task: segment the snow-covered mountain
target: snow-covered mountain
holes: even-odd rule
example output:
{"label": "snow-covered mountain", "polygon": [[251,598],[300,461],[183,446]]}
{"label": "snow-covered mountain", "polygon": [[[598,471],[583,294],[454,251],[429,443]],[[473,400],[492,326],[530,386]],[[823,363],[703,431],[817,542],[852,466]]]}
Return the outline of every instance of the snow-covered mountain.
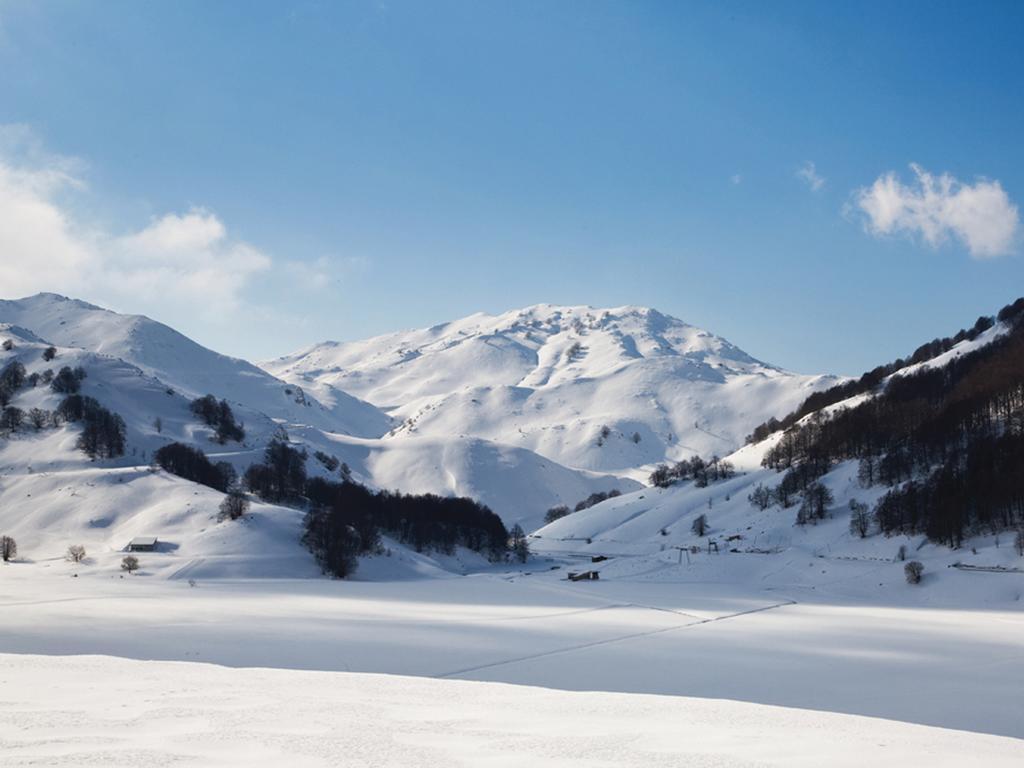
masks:
{"label": "snow-covered mountain", "polygon": [[217,353],[202,346],[167,326],[143,316],[119,314],[85,302],[53,294],[39,294],[19,300],[0,300],[0,323],[28,329],[40,339],[61,347],[80,349],[126,362],[190,397],[212,393],[231,402],[243,404],[287,424],[308,424],[324,430],[363,437],[379,437],[392,426],[389,417],[370,404],[328,387],[321,388],[322,399],[307,398],[300,388],[280,381],[249,362]]}
{"label": "snow-covered mountain", "polygon": [[[530,544],[533,552],[575,556],[602,555],[611,559],[600,568],[605,577],[659,581],[684,567],[696,580],[756,582],[779,580],[811,590],[825,583],[841,590],[846,566],[876,568],[871,580],[885,591],[904,581],[903,560],[922,560],[931,581],[959,579],[950,568],[1015,573],[1021,570],[1021,550],[1005,544],[1021,524],[1013,506],[1020,497],[1021,441],[1020,410],[1024,397],[1020,363],[1024,354],[1024,303],[1023,299],[968,333],[932,344],[945,349],[917,362],[897,361],[879,383],[804,415],[787,430],[779,430],[724,457],[730,466],[728,476],[701,483],[691,478],[626,494],[567,515],[534,532]],[[1019,601],[1019,585],[1008,580],[995,586],[986,584],[970,597],[977,603]],[[820,492],[821,510],[814,512],[815,488]],[[882,499],[890,500],[888,511],[880,511]],[[786,498],[778,490],[791,480]],[[960,544],[970,538],[969,554]]]}
{"label": "snow-covered mountain", "polygon": [[261,365],[272,374],[318,395],[334,387],[371,402],[396,419],[392,440],[410,436],[473,436],[529,449],[567,466],[607,472],[630,473],[659,461],[734,451],[753,427],[769,417],[789,412],[813,391],[836,384],[836,377],[798,375],[761,362],[720,337],[652,309],[630,306],[608,309],[574,306],[538,305],[497,315],[478,314],[425,329],[390,334],[355,343],[326,342]]}
{"label": "snow-covered mountain", "polygon": [[[302,511],[260,504],[243,540],[228,545],[215,517],[222,494],[163,473],[152,475],[149,464],[156,449],[175,441],[202,449],[212,461],[230,463],[239,474],[261,458],[264,446],[282,427],[309,455],[306,467],[311,476],[328,472],[312,455],[319,450],[347,463],[356,480],[371,486],[406,492],[469,496],[490,506],[510,525],[538,528],[546,509],[559,503],[573,504],[595,492],[639,487],[629,479],[568,468],[529,450],[472,437],[448,436],[411,440],[382,439],[392,420],[376,407],[327,385],[309,394],[242,360],[223,356],[146,317],[121,315],[74,299],[46,294],[0,303],[0,342],[11,342],[0,353],[0,370],[17,361],[35,378],[64,367],[85,369],[80,391],[125,420],[126,451],[122,457],[92,460],[75,447],[82,426],[74,423],[0,431],[0,531],[16,536],[25,551],[59,558],[70,542],[84,543],[92,552],[119,550],[134,534],[157,533],[177,543],[183,564],[201,557],[207,563],[229,560],[241,550],[264,552],[261,562],[231,564],[227,572],[274,574],[311,572],[310,555],[298,544]],[[189,410],[191,399],[208,393],[227,400],[246,431],[244,442],[215,443],[212,430]],[[63,399],[43,381],[16,391],[10,404],[26,415],[35,408],[51,414]],[[43,352],[53,344],[56,358],[46,361]]]}
{"label": "snow-covered mountain", "polygon": [[[491,507],[506,522],[536,532],[536,552],[637,555],[639,559],[612,568],[658,567],[708,537],[692,531],[693,518],[706,513],[713,536],[743,553],[799,551],[814,557],[833,550],[853,557],[882,558],[894,548],[887,537],[856,538],[848,531],[848,502],[875,504],[886,488],[857,484],[857,467],[838,455],[820,481],[832,491],[832,517],[794,529],[793,510],[774,504],[756,510],[746,498],[757,486],[777,486],[782,475],[760,463],[784,435],[741,447],[742,438],[764,419],[792,411],[805,397],[837,379],[794,375],[759,362],[722,339],[651,310],[536,307],[498,317],[478,315],[456,323],[356,343],[325,345],[267,366],[288,382],[243,361],[219,355],[145,317],[123,316],[74,300],[42,295],[0,304],[0,370],[17,360],[36,378],[66,366],[87,371],[81,391],[125,419],[126,451],[116,459],[91,460],[75,447],[80,425],[64,423],[6,430],[0,439],[0,527],[37,551],[50,547],[55,558],[72,539],[116,552],[130,536],[156,529],[175,538],[191,571],[202,572],[195,560],[235,557],[238,546],[274,553],[263,565],[273,573],[286,572],[294,556],[297,572],[309,572],[309,555],[297,544],[302,511],[262,504],[244,543],[224,548],[215,510],[222,494],[164,474],[153,475],[148,465],[155,450],[172,441],[193,445],[239,472],[260,459],[265,444],[284,427],[294,443],[307,449],[309,474],[330,474],[312,455],[319,451],[346,463],[357,480],[375,488],[471,497]],[[688,481],[666,489],[641,486],[654,463],[716,452],[726,456],[740,474],[702,488]],[[957,363],[1005,336],[1009,320],[949,341],[931,357],[897,369],[890,380]],[[247,434],[243,442],[221,445],[188,408],[192,398],[208,392],[229,399]],[[54,410],[63,397],[44,384],[17,388],[11,403],[23,412]],[[615,488],[624,494],[541,527],[546,510]],[[819,417],[825,421],[878,395],[878,388],[831,401]],[[985,377],[988,382],[1014,370],[1010,350]],[[54,360],[43,358],[50,344],[56,347]],[[813,422],[819,415],[810,412],[799,423]],[[248,572],[242,556],[235,572]]]}

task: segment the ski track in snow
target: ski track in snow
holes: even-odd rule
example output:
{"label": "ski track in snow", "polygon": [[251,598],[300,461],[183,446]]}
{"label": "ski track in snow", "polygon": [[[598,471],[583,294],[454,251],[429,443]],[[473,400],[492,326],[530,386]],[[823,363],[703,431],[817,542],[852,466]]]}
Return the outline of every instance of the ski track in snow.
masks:
{"label": "ski track in snow", "polygon": [[433,676],[439,679],[454,678],[487,669],[505,666],[532,660],[571,653],[596,647],[626,642],[632,640],[696,627],[707,624],[734,619],[744,616],[796,604],[796,601],[785,601],[780,603],[756,608],[721,616],[701,619],[679,611],[631,603],[628,606],[692,617],[694,621],[674,626],[636,633],[579,644],[558,649],[479,665]]}

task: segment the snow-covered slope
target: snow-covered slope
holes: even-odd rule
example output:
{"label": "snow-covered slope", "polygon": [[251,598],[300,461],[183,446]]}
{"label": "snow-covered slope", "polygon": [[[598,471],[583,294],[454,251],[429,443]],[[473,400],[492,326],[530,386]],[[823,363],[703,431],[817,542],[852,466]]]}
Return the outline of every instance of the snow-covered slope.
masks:
{"label": "snow-covered slope", "polygon": [[[567,468],[525,449],[457,435],[404,441],[377,437],[390,420],[375,407],[337,391],[317,389],[335,399],[329,408],[246,362],[223,357],[146,318],[124,316],[69,299],[44,295],[0,304],[0,315],[19,324],[0,323],[0,340],[13,342],[13,350],[0,350],[0,369],[18,360],[30,375],[80,366],[87,372],[81,391],[125,419],[127,451],[121,458],[93,462],[74,446],[81,428],[74,424],[35,430],[29,424],[9,434],[0,433],[0,529],[18,537],[24,552],[58,558],[71,542],[115,551],[139,531],[172,537],[189,557],[209,558],[219,546],[225,555],[236,551],[215,537],[201,544],[193,538],[210,530],[221,494],[162,474],[158,483],[148,471],[154,451],[172,441],[198,446],[214,461],[228,461],[239,474],[262,457],[263,448],[284,424],[292,440],[307,448],[309,474],[328,474],[312,454],[321,450],[347,463],[356,480],[375,487],[418,493],[470,496],[490,506],[510,526],[516,522],[532,530],[540,525],[545,510],[557,504],[573,504],[597,491],[632,490],[639,484],[628,479]],[[236,417],[246,425],[243,443],[216,444],[212,429],[198,421],[188,408],[193,395],[209,392],[230,400]],[[308,572],[310,557],[298,544],[301,512],[278,510],[267,513],[290,520],[267,529],[274,536],[285,536],[296,574]],[[52,412],[63,398],[43,383],[18,390],[11,404],[27,413],[35,407]],[[241,545],[244,551],[267,553],[254,572],[265,573],[279,542]],[[57,358],[46,362],[42,353],[53,342]],[[204,503],[191,505],[193,494]]]}
{"label": "snow-covered slope", "polygon": [[429,768],[460,766],[617,766],[624,768],[657,765],[697,768],[744,768],[748,766],[803,766],[926,765],[932,768],[956,768],[970,764],[997,767],[1020,765],[1021,745],[1016,739],[846,715],[725,700],[596,692],[572,693],[515,685],[331,672],[299,672],[269,669],[230,669],[208,664],[127,660],[101,656],[2,656],[0,674],[8,685],[0,707],[0,726],[14,735],[4,749],[11,766],[81,764],[231,766],[312,768],[327,765],[413,765]]}
{"label": "snow-covered slope", "polygon": [[[1024,559],[998,535],[980,530],[971,540],[970,552],[929,542],[923,534],[882,536],[872,522],[866,538],[850,531],[850,502],[857,502],[871,509],[890,488],[879,484],[865,487],[858,479],[858,462],[851,460],[836,463],[820,480],[833,494],[825,519],[797,526],[796,517],[800,499],[786,509],[773,500],[765,510],[753,504],[750,495],[759,485],[769,489],[779,484],[784,473],[762,467],[762,458],[784,436],[780,430],[759,443],[745,445],[725,458],[738,470],[733,477],[701,487],[689,480],[664,488],[650,487],[614,498],[562,518],[534,532],[532,550],[549,554],[607,555],[614,558],[600,568],[609,576],[659,580],[685,566],[699,580],[769,583],[779,581],[812,589],[835,580],[822,574],[842,572],[842,563],[878,564],[878,586],[887,589],[903,581],[903,562],[896,559],[902,547],[909,558],[923,561],[930,581],[961,579],[952,566],[970,566],[1024,573]],[[973,340],[966,340],[931,360],[901,368],[888,378],[905,376],[925,368],[941,367],[1002,337],[1009,329],[999,322]],[[878,395],[879,391],[859,394],[804,417],[797,425],[855,406]],[[971,596],[976,603],[1019,600],[1019,584],[1008,579],[1002,589]],[[707,530],[699,534],[694,529],[694,520],[706,515]]]}
{"label": "snow-covered slope", "polygon": [[479,500],[500,515],[508,527],[518,523],[526,530],[534,530],[542,524],[544,513],[551,507],[564,504],[570,506],[598,491],[628,491],[643,487],[637,480],[568,468],[526,449],[470,437],[435,437],[399,440],[365,440],[336,436],[326,444],[317,442],[319,435],[303,432],[292,435],[316,444],[326,445],[323,449],[347,463],[355,474],[382,488],[450,496],[463,496]]}
{"label": "snow-covered slope", "polygon": [[309,397],[299,388],[276,379],[251,363],[222,355],[205,348],[167,326],[143,316],[118,314],[84,302],[52,294],[39,294],[25,299],[0,301],[0,322],[28,329],[37,337],[62,347],[77,348],[130,363],[173,388],[193,397],[211,393],[235,403],[242,403],[275,419],[295,424],[310,424],[322,429],[365,437],[378,437],[391,427],[390,418],[369,404],[330,387],[318,387],[324,401]]}
{"label": "snow-covered slope", "polygon": [[601,471],[626,472],[669,458],[728,453],[739,446],[750,429],[768,417],[788,412],[813,391],[836,383],[836,377],[796,375],[758,361],[723,339],[649,308],[632,307],[604,309],[539,305],[495,316],[479,314],[427,329],[396,333],[353,343],[327,342],[262,365],[273,374],[313,392],[332,385],[374,403],[400,422],[392,437],[469,435],[527,448],[568,466]]}

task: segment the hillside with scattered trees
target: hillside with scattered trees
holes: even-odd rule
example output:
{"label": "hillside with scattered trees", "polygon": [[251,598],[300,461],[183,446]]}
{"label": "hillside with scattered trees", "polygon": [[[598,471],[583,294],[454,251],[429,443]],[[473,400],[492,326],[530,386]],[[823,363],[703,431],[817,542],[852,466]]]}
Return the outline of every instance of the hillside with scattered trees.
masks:
{"label": "hillside with scattered trees", "polygon": [[382,534],[387,534],[418,551],[435,551],[450,555],[460,546],[481,553],[492,559],[503,557],[509,549],[509,534],[500,518],[487,507],[467,498],[444,497],[432,494],[405,494],[387,491],[374,491],[349,480],[336,481],[306,475],[307,452],[275,437],[266,447],[263,461],[250,466],[244,474],[244,481],[249,490],[264,501],[298,506],[306,509],[304,542],[326,572],[338,577],[348,576],[355,570],[358,556],[377,552]]}
{"label": "hillside with scattered trees", "polygon": [[[798,494],[804,498],[821,484],[816,481],[841,461],[858,460],[860,483],[866,487],[882,485],[890,489],[877,504],[873,514],[881,533],[923,533],[934,541],[958,547],[969,534],[993,532],[1024,526],[1024,299],[1005,307],[997,317],[1007,331],[979,348],[952,357],[942,365],[922,366],[890,377],[872,398],[829,414],[819,410],[792,425],[764,455],[763,465],[785,473],[774,495],[786,507]],[[944,340],[928,349],[943,349]]]}

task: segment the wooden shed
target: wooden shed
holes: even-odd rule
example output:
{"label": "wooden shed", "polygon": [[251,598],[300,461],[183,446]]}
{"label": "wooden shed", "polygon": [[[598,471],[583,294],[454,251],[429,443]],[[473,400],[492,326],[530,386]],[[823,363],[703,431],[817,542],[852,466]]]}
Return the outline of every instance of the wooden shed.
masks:
{"label": "wooden shed", "polygon": [[127,548],[129,552],[151,552],[157,550],[158,540],[156,537],[146,536],[133,538],[129,543]]}

